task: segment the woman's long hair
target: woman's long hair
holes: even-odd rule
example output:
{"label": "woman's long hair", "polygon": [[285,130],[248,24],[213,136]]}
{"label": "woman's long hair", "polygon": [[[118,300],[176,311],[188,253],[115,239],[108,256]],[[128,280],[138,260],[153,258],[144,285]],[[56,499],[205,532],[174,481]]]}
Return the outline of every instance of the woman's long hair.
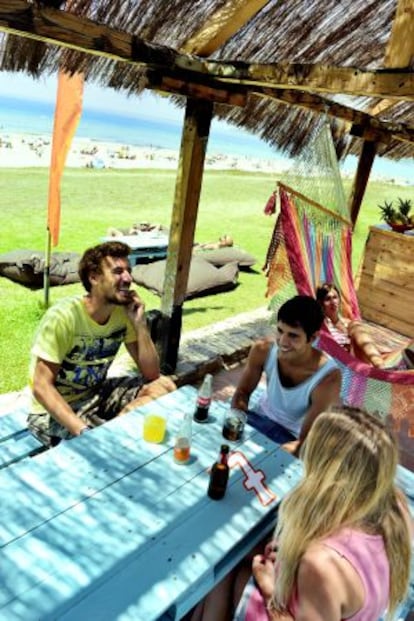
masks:
{"label": "woman's long hair", "polygon": [[394,484],[398,455],[396,441],[379,419],[358,409],[343,407],[318,415],[304,444],[302,456],[304,461],[305,477],[281,504],[276,532],[279,567],[272,607],[281,612],[285,610],[293,591],[301,557],[311,542],[321,539],[347,527],[382,535],[390,567],[389,613],[392,613],[399,601],[403,599],[409,583],[410,553],[410,536],[407,522],[401,508],[402,499]]}

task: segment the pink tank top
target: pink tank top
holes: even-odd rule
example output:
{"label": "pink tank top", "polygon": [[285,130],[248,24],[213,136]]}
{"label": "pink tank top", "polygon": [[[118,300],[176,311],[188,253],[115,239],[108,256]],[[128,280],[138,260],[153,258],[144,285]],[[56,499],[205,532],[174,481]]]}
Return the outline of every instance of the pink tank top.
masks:
{"label": "pink tank top", "polygon": [[[360,531],[348,529],[344,529],[337,534],[322,540],[323,544],[331,548],[350,562],[360,577],[365,591],[365,597],[363,607],[354,615],[345,621],[372,621],[380,618],[388,606],[390,582],[390,572],[388,559],[382,537],[378,535],[370,535]],[[289,611],[295,616],[298,604],[297,594],[290,599]]]}

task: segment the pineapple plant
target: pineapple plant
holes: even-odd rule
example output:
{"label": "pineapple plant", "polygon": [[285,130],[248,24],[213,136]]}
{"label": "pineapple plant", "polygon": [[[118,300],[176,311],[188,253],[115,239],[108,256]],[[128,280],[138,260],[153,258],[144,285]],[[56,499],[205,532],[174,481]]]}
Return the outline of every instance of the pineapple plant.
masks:
{"label": "pineapple plant", "polygon": [[411,200],[398,198],[399,204],[399,212],[405,223],[410,224],[410,216],[409,216],[411,209]]}
{"label": "pineapple plant", "polygon": [[393,207],[393,203],[392,202],[388,203],[387,201],[384,201],[384,205],[379,205],[379,206],[381,213],[381,219],[388,223],[392,222],[396,216],[396,211]]}
{"label": "pineapple plant", "polygon": [[410,229],[414,228],[414,214],[410,215],[411,209],[411,200],[409,199],[398,198],[398,203],[396,207],[394,207],[392,201],[389,203],[385,200],[383,205],[378,205],[381,212],[381,219],[385,221],[392,229],[394,231],[401,233]]}
{"label": "pineapple plant", "polygon": [[410,215],[411,207],[411,200],[407,199],[398,198],[398,203],[396,208],[393,207],[393,203],[385,201],[383,205],[378,205],[381,212],[381,217],[394,231],[403,232],[414,227],[414,215]]}

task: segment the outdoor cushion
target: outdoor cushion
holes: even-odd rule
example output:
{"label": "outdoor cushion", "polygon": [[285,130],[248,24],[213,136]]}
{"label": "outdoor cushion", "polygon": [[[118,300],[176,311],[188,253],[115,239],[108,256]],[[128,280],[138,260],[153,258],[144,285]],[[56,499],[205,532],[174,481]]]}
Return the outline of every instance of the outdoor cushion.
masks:
{"label": "outdoor cushion", "polygon": [[[191,262],[186,295],[186,299],[192,298],[228,290],[237,286],[238,278],[238,268],[237,263],[230,263],[220,268],[215,267],[201,257],[193,256]],[[161,260],[145,265],[136,265],[132,270],[132,274],[133,278],[136,283],[149,289],[161,296],[164,282],[164,276],[166,264],[166,260]]]}
{"label": "outdoor cushion", "polygon": [[[15,250],[10,252],[0,255],[0,275],[27,286],[35,288],[39,288],[43,286],[43,277],[45,258],[44,252],[31,250]],[[80,280],[78,274],[78,266],[80,255],[76,253],[66,252],[57,252],[51,254],[50,267],[50,282],[51,286],[58,285],[71,284]]]}
{"label": "outdoor cushion", "polygon": [[224,247],[211,250],[195,249],[196,254],[215,266],[222,266],[231,263],[237,263],[240,269],[252,267],[256,262],[255,258],[243,249],[232,246],[233,247]]}

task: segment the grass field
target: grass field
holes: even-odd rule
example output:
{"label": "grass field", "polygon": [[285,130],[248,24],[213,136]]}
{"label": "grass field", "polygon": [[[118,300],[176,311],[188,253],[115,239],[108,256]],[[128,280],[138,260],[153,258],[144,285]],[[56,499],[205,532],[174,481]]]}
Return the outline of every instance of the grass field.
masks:
{"label": "grass field", "polygon": [[[264,216],[263,210],[277,180],[272,174],[231,171],[206,171],[204,179],[195,239],[199,242],[217,240],[223,233],[231,234],[237,245],[254,255],[258,259],[253,271],[240,273],[238,286],[235,290],[218,295],[199,298],[186,302],[183,311],[183,330],[187,331],[265,305],[266,280],[261,271],[275,221],[273,217]],[[146,221],[169,226],[175,186],[175,171],[157,170],[118,171],[113,170],[69,169],[65,173],[62,185],[62,204],[61,235],[59,245],[55,250],[81,252],[86,248],[99,242],[110,226],[127,227],[136,222]],[[46,169],[0,169],[0,181],[2,189],[1,206],[3,225],[0,246],[1,253],[16,249],[44,250],[45,237],[48,173]],[[1,328],[0,357],[0,393],[20,389],[26,384],[30,345],[37,324],[43,312],[43,294],[41,290],[33,291],[0,277],[0,306]],[[354,237],[354,268],[359,263],[369,225],[377,223],[379,219],[378,203],[400,197],[412,198],[412,189],[376,182],[370,182]],[[82,292],[81,284],[50,289],[51,304],[63,297]],[[144,289],[140,289],[147,308],[159,308],[161,299]]]}

